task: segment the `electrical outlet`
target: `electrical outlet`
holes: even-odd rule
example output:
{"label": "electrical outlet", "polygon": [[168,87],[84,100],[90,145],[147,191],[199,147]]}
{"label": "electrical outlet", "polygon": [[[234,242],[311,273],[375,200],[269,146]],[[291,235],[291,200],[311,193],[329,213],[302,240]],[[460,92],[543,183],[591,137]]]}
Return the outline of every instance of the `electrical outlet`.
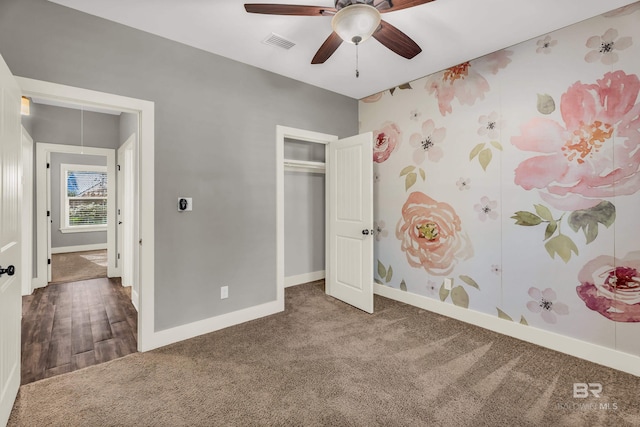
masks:
{"label": "electrical outlet", "polygon": [[228,298],[229,294],[228,293],[228,286],[224,286],[220,288],[220,297],[221,299],[225,299]]}
{"label": "electrical outlet", "polygon": [[445,278],[444,281],[444,288],[447,290],[452,290],[453,278]]}

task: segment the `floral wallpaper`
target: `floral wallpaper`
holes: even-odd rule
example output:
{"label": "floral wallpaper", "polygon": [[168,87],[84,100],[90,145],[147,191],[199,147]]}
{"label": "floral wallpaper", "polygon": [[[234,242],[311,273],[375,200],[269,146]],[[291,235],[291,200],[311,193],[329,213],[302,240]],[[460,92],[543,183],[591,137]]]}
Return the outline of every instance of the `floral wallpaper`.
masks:
{"label": "floral wallpaper", "polygon": [[365,98],[360,103],[360,131],[374,131],[375,282],[532,327],[543,329],[640,356],[640,228],[640,52],[640,2],[603,15]]}

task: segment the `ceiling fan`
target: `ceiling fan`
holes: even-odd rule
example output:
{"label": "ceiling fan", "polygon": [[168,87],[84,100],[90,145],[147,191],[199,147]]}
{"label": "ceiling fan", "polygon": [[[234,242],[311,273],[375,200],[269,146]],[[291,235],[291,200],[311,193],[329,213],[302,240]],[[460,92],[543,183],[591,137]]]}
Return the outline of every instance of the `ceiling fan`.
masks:
{"label": "ceiling fan", "polygon": [[423,50],[409,37],[398,29],[382,19],[380,14],[413,7],[428,3],[434,0],[335,0],[335,7],[282,4],[245,4],[245,10],[250,13],[301,16],[333,16],[332,23],[333,31],[317,51],[311,62],[313,64],[320,64],[325,62],[337,49],[345,41],[357,45],[371,36],[397,54],[410,60]]}

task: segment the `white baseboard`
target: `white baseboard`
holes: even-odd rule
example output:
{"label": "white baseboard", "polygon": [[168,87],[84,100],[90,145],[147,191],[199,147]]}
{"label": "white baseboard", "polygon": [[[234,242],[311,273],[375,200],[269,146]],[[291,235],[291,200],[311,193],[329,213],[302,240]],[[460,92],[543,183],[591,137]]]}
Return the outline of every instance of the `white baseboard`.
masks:
{"label": "white baseboard", "polygon": [[160,331],[153,332],[153,336],[146,339],[144,348],[140,351],[146,351],[212,332],[270,315],[284,311],[284,300],[280,301],[276,300],[268,303],[205,319],[184,325]]}
{"label": "white baseboard", "polygon": [[325,271],[325,270],[308,273],[292,276],[284,277],[284,286],[285,288],[301,284],[323,279],[325,278]]}
{"label": "white baseboard", "polygon": [[86,251],[107,249],[107,243],[99,243],[101,244],[96,244],[82,245],[51,248],[51,253],[53,254],[66,253]]}
{"label": "white baseboard", "polygon": [[468,323],[544,347],[615,369],[640,377],[640,357],[566,336],[510,321],[476,311],[463,308],[436,300],[379,284],[374,284],[374,293],[379,295]]}
{"label": "white baseboard", "polygon": [[132,296],[131,301],[132,299],[132,304],[138,313],[139,311],[138,303],[139,299],[139,295],[137,291],[132,288],[131,292]]}

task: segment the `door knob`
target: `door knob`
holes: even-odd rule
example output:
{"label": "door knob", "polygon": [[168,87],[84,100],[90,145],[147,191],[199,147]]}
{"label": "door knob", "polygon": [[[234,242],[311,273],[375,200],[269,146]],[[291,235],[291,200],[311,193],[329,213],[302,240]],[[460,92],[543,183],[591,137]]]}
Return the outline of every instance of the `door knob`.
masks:
{"label": "door knob", "polygon": [[373,230],[365,229],[363,231],[362,229],[362,234],[365,235],[369,235],[369,234],[373,235],[374,233],[374,231]]}
{"label": "door knob", "polygon": [[12,264],[5,269],[0,266],[0,276],[4,275],[2,274],[8,274],[6,275],[13,276],[15,273],[15,268]]}

